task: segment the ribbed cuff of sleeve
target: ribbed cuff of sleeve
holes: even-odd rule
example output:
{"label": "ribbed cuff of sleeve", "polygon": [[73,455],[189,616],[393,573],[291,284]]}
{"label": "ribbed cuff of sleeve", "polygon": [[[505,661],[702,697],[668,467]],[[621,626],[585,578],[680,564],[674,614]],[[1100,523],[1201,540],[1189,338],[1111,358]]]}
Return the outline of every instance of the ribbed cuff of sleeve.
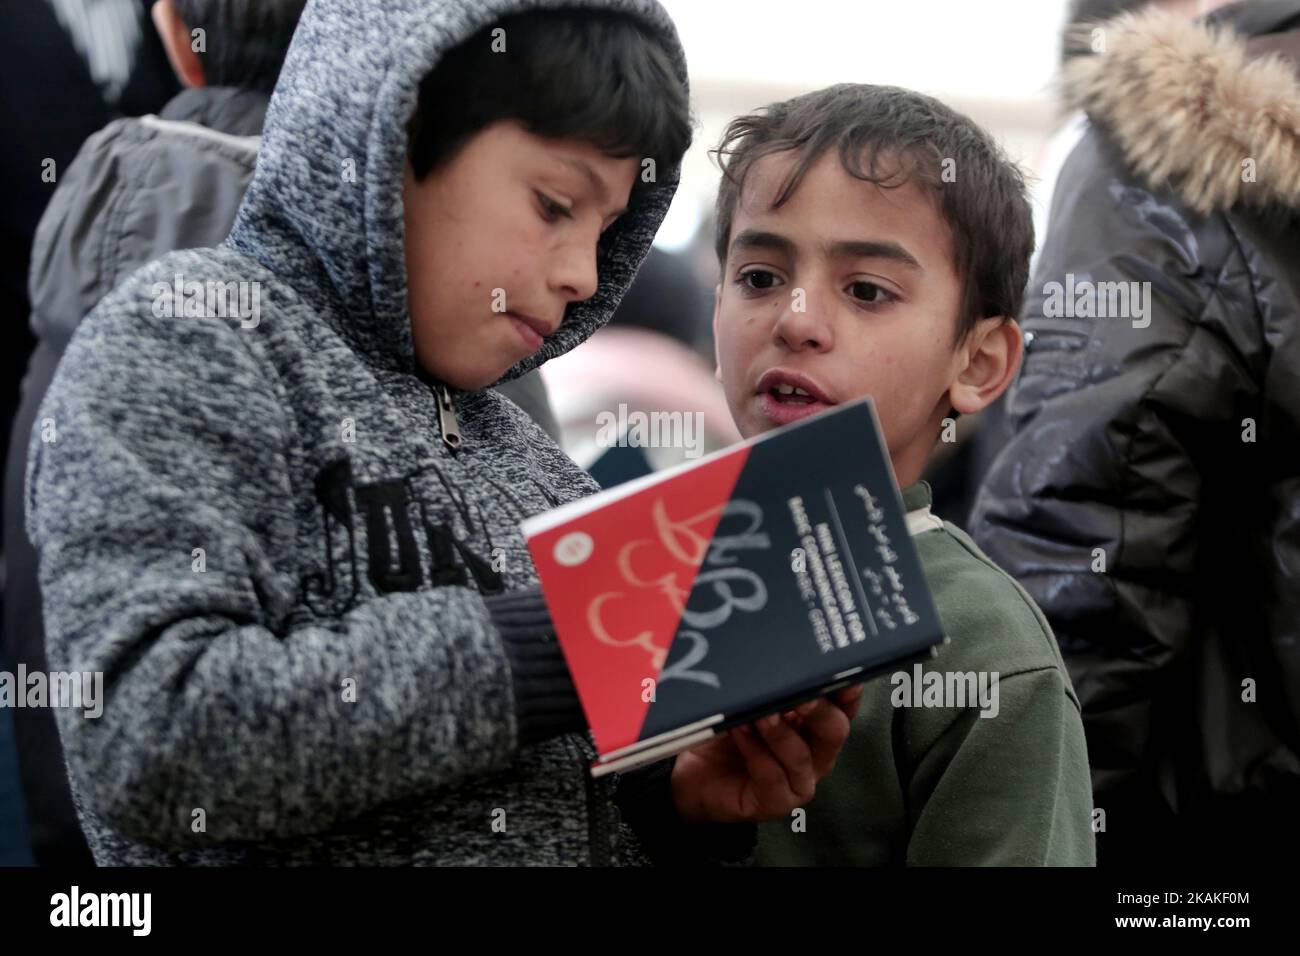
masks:
{"label": "ribbed cuff of sleeve", "polygon": [[565,659],[555,636],[552,620],[539,587],[486,596],[484,600],[506,651],[513,688],[518,743],[522,748],[565,733],[586,731],[587,725]]}

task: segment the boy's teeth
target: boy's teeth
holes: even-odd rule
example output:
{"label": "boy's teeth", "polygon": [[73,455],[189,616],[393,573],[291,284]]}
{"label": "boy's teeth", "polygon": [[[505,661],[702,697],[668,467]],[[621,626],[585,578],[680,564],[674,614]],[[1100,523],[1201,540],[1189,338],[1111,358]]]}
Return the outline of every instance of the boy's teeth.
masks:
{"label": "boy's teeth", "polygon": [[806,390],[786,383],[779,383],[771,389],[774,396],[782,403],[807,404],[816,401]]}

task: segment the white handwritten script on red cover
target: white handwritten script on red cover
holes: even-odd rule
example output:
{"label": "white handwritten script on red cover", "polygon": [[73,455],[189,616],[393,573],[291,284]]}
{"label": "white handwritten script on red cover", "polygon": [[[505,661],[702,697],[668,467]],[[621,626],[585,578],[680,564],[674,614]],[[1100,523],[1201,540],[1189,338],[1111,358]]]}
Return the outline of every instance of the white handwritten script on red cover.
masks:
{"label": "white handwritten script on red cover", "polygon": [[[663,499],[656,499],[651,510],[656,539],[637,539],[626,542],[619,550],[616,561],[622,581],[635,588],[657,590],[670,603],[678,619],[694,628],[710,629],[728,620],[733,610],[757,612],[767,604],[767,590],[759,574],[744,568],[730,567],[737,559],[729,553],[736,548],[770,548],[769,536],[760,532],[763,511],[754,502],[734,500],[680,520],[671,519]],[[605,604],[629,597],[626,591],[608,591],[595,595],[588,604],[586,618],[591,633],[597,640],[614,647],[641,647],[650,657],[650,664],[660,683],[672,679],[688,679],[718,687],[717,674],[692,669],[708,655],[707,637],[695,630],[681,630],[678,636],[692,641],[693,647],[683,659],[669,668],[664,667],[673,633],[669,632],[663,644],[657,643],[651,628],[621,639],[613,635],[605,621]],[[708,585],[721,603],[705,612],[686,608],[694,586]],[[738,534],[721,537],[700,532],[701,526],[712,530],[730,515],[748,517],[750,525]],[[702,565],[724,566],[698,573]],[[617,621],[617,602],[610,617]],[[736,593],[740,586],[746,593]]]}
{"label": "white handwritten script on red cover", "polygon": [[721,666],[705,669],[710,637],[718,640],[718,630],[743,612],[746,616],[767,606],[769,592],[761,576],[741,561],[744,549],[770,549],[769,536],[762,531],[763,511],[753,500],[732,498],[749,449],[742,449],[573,515],[529,536],[528,543],[563,650],[599,748],[603,753],[636,742],[664,681],[688,681],[710,689],[720,688]]}

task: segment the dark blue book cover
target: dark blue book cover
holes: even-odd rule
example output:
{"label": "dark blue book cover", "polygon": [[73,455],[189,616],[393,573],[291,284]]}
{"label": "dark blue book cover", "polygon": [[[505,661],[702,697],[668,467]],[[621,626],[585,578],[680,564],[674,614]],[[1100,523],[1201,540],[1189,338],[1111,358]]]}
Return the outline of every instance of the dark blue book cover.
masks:
{"label": "dark blue book cover", "polygon": [[603,489],[609,489],[627,482],[653,473],[654,469],[643,448],[634,445],[618,444],[605,451],[587,470]]}

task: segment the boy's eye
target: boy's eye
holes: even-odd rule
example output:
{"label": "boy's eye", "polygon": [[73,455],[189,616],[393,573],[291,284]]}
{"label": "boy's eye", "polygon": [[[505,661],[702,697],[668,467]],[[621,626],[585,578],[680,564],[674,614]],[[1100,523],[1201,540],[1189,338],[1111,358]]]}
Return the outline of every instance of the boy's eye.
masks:
{"label": "boy's eye", "polygon": [[775,287],[779,282],[777,275],[767,270],[756,269],[743,272],[738,276],[738,282],[747,288],[756,291],[767,290]]}
{"label": "boy's eye", "polygon": [[848,290],[855,299],[868,304],[878,304],[890,301],[895,298],[893,294],[875,283],[863,280],[859,280],[850,284]]}
{"label": "boy's eye", "polygon": [[554,222],[561,218],[573,218],[572,210],[539,191],[535,191],[541,210],[543,218],[548,222]]}

